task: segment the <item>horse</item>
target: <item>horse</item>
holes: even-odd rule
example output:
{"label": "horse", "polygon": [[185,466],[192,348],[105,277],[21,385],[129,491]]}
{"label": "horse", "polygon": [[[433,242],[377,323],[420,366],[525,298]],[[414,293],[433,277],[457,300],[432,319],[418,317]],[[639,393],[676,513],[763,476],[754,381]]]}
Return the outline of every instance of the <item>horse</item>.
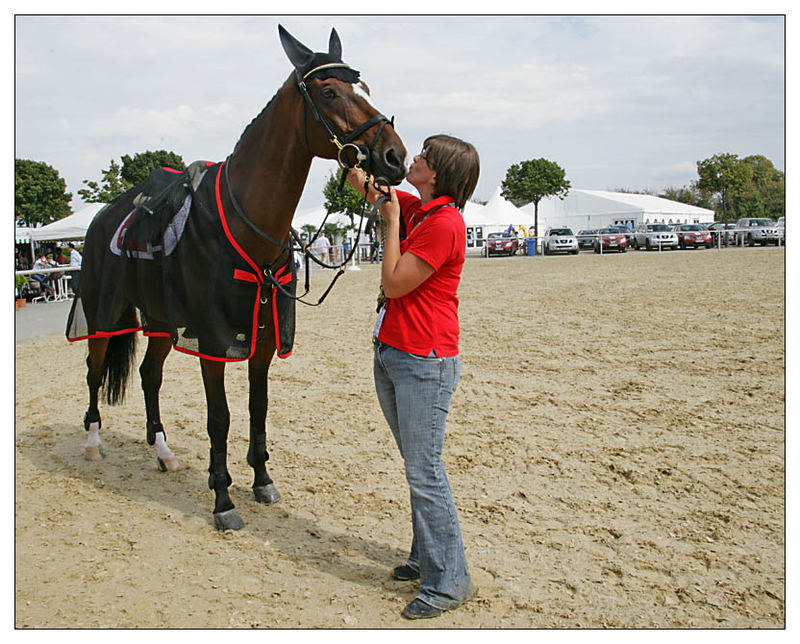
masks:
{"label": "horse", "polygon": [[[137,331],[143,330],[149,341],[139,369],[146,410],[147,443],[155,447],[158,465],[164,472],[179,469],[177,458],[167,444],[158,403],[164,363],[172,347],[199,356],[206,401],[210,447],[208,488],[214,491],[213,524],[219,530],[238,530],[244,526],[227,489],[233,483],[227,468],[227,441],[230,418],[224,383],[225,363],[248,360],[250,438],[247,460],[254,473],[252,488],[256,501],[269,505],[281,497],[267,470],[266,427],[269,367],[282,339],[275,305],[295,275],[291,223],[314,157],[337,159],[343,167],[361,166],[376,182],[396,186],[406,176],[406,150],[392,123],[373,106],[358,71],[343,62],[341,42],[335,29],[331,30],[327,52],[313,52],[279,25],[279,39],[294,70],[269,102],[244,130],[229,157],[223,163],[195,162],[184,172],[161,168],[100,211],[86,233],[80,291],[74,298],[67,325],[68,340],[88,339],[87,376],[89,403],[84,419],[86,459],[96,461],[105,458],[100,439],[101,418],[98,403],[101,392],[110,406],[122,401],[134,362]],[[188,256],[209,243],[210,260],[194,266]],[[133,233],[138,223],[141,230],[151,230],[146,244]],[[200,208],[218,213],[201,226]],[[244,301],[243,312],[233,321],[230,311]],[[163,280],[147,272],[161,265]],[[173,208],[168,217],[158,214],[167,204]],[[194,242],[186,239],[194,229]]]}

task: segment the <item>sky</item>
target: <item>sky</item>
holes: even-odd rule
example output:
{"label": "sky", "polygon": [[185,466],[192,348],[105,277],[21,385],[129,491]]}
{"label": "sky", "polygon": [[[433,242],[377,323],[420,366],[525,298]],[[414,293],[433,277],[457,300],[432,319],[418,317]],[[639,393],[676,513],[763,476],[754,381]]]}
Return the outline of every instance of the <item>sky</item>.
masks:
{"label": "sky", "polygon": [[[277,39],[279,22],[313,51],[326,50],[331,27],[335,27],[343,44],[343,59],[361,72],[378,110],[395,117],[397,131],[411,154],[418,152],[426,135],[446,133],[471,141],[481,154],[481,175],[474,197],[486,202],[514,163],[542,157],[560,164],[575,189],[658,191],[688,185],[697,178],[696,162],[716,154],[763,155],[785,171],[785,18],[781,16],[659,15],[260,15],[256,16],[16,15],[15,20],[15,157],[49,163],[65,179],[74,211],[84,206],[77,193],[85,179],[100,181],[102,171],[123,155],[163,148],[179,153],[187,164],[197,159],[224,160],[244,129],[293,70]],[[322,205],[322,187],[336,163],[316,159],[297,210]]]}

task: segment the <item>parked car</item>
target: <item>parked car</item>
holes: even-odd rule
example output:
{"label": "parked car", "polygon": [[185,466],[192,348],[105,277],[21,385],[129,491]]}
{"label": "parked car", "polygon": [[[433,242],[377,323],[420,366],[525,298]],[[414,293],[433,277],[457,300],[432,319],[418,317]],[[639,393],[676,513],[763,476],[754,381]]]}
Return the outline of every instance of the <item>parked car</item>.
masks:
{"label": "parked car", "polygon": [[578,240],[570,228],[548,228],[545,233],[545,237],[543,241],[543,254],[547,255],[560,252],[564,252],[577,255],[579,252]]}
{"label": "parked car", "polygon": [[678,238],[679,248],[684,249],[690,246],[696,249],[705,247],[709,249],[712,245],[712,238],[711,233],[702,226],[698,224],[677,224],[674,229]]}
{"label": "parked car", "polygon": [[733,231],[736,227],[734,223],[718,222],[714,222],[707,225],[707,230],[711,233],[713,245],[727,245],[733,242],[734,235]]}
{"label": "parked car", "polygon": [[609,228],[614,229],[625,235],[628,243],[628,247],[631,247],[633,243],[634,234],[633,230],[623,226],[613,225],[615,226],[609,226]]}
{"label": "parked car", "polygon": [[580,230],[576,236],[577,238],[579,249],[589,249],[593,248],[594,244],[598,231],[597,229],[587,229],[583,230]]}
{"label": "parked car", "polygon": [[778,231],[773,221],[766,218],[741,218],[736,223],[736,230],[734,240],[738,244],[745,242],[750,246],[754,246],[757,242],[763,246],[765,246],[770,243],[778,244]]}
{"label": "parked car", "polygon": [[785,217],[779,217],[775,225],[776,229],[778,233],[779,243],[781,245],[785,244]]}
{"label": "parked car", "polygon": [[606,252],[613,250],[622,253],[627,251],[628,243],[626,235],[619,231],[617,227],[611,227],[600,229],[598,236],[595,241],[593,247],[595,253]]}
{"label": "parked car", "polygon": [[505,233],[500,232],[496,233],[489,233],[484,248],[484,255],[488,257],[494,255],[506,255],[511,256],[515,254],[519,248],[519,242],[516,236],[510,236]]}
{"label": "parked car", "polygon": [[647,251],[656,248],[665,248],[678,249],[678,239],[676,234],[667,224],[640,224],[635,230],[633,246],[637,249],[645,248]]}

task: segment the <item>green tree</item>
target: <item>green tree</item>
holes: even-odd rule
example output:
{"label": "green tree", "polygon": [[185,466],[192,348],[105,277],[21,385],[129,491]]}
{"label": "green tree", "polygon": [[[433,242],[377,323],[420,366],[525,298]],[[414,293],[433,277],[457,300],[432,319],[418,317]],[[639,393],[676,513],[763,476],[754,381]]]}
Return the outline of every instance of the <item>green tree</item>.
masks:
{"label": "green tree", "polygon": [[126,189],[133,187],[148,177],[153,170],[166,166],[181,171],[185,170],[186,166],[181,156],[176,153],[165,150],[147,151],[143,153],[137,153],[132,157],[124,154],[121,158],[122,162],[121,175],[122,182]]}
{"label": "green tree", "polygon": [[37,224],[46,224],[63,218],[73,213],[69,204],[73,194],[66,192],[66,182],[53,167],[43,162],[21,159],[15,159],[15,225],[33,226]]}
{"label": "green tree", "polygon": [[753,216],[761,216],[775,219],[785,215],[785,177],[784,173],[776,169],[771,161],[761,155],[755,155],[742,158],[742,163],[748,165],[752,170],[752,181],[745,186],[743,198],[749,197],[755,202],[756,208],[760,207],[762,214]]}
{"label": "green tree", "polygon": [[112,159],[109,168],[102,172],[102,179],[100,183],[88,180],[82,180],[86,187],[77,191],[85,202],[93,202],[108,203],[145,179],[155,169],[166,166],[183,171],[186,167],[181,156],[173,152],[162,150],[137,153],[132,157],[126,154],[121,157],[122,165]]}
{"label": "green tree", "polygon": [[83,182],[87,187],[78,190],[78,193],[85,202],[90,203],[109,203],[125,192],[121,177],[121,167],[116,161],[111,159],[109,168],[103,171],[101,183],[84,179]]}
{"label": "green tree", "polygon": [[736,154],[722,153],[696,163],[699,179],[696,185],[703,195],[717,198],[719,204],[717,220],[728,221],[736,218],[735,203],[747,184],[752,181],[753,169],[749,164],[741,163]]}
{"label": "green tree", "polygon": [[351,227],[353,227],[355,218],[360,216],[365,207],[365,197],[346,180],[344,184],[343,191],[339,191],[342,170],[340,168],[335,174],[331,173],[323,189],[323,194],[325,198],[324,207],[328,213],[340,212],[350,216]]}
{"label": "green tree", "polygon": [[549,196],[557,196],[561,199],[565,198],[570,188],[570,183],[565,177],[565,171],[556,163],[543,158],[539,158],[512,165],[508,170],[505,178],[501,183],[501,192],[502,196],[518,207],[532,202],[534,206],[534,235],[538,237],[538,205],[542,198]]}

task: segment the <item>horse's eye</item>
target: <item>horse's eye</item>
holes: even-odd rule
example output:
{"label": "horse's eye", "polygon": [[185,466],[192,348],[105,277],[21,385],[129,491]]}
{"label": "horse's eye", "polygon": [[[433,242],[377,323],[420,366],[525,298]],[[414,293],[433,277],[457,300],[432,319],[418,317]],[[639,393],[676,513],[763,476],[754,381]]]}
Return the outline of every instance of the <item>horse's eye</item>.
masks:
{"label": "horse's eye", "polygon": [[321,93],[324,98],[328,99],[332,99],[336,98],[336,94],[334,90],[329,88],[324,88]]}

